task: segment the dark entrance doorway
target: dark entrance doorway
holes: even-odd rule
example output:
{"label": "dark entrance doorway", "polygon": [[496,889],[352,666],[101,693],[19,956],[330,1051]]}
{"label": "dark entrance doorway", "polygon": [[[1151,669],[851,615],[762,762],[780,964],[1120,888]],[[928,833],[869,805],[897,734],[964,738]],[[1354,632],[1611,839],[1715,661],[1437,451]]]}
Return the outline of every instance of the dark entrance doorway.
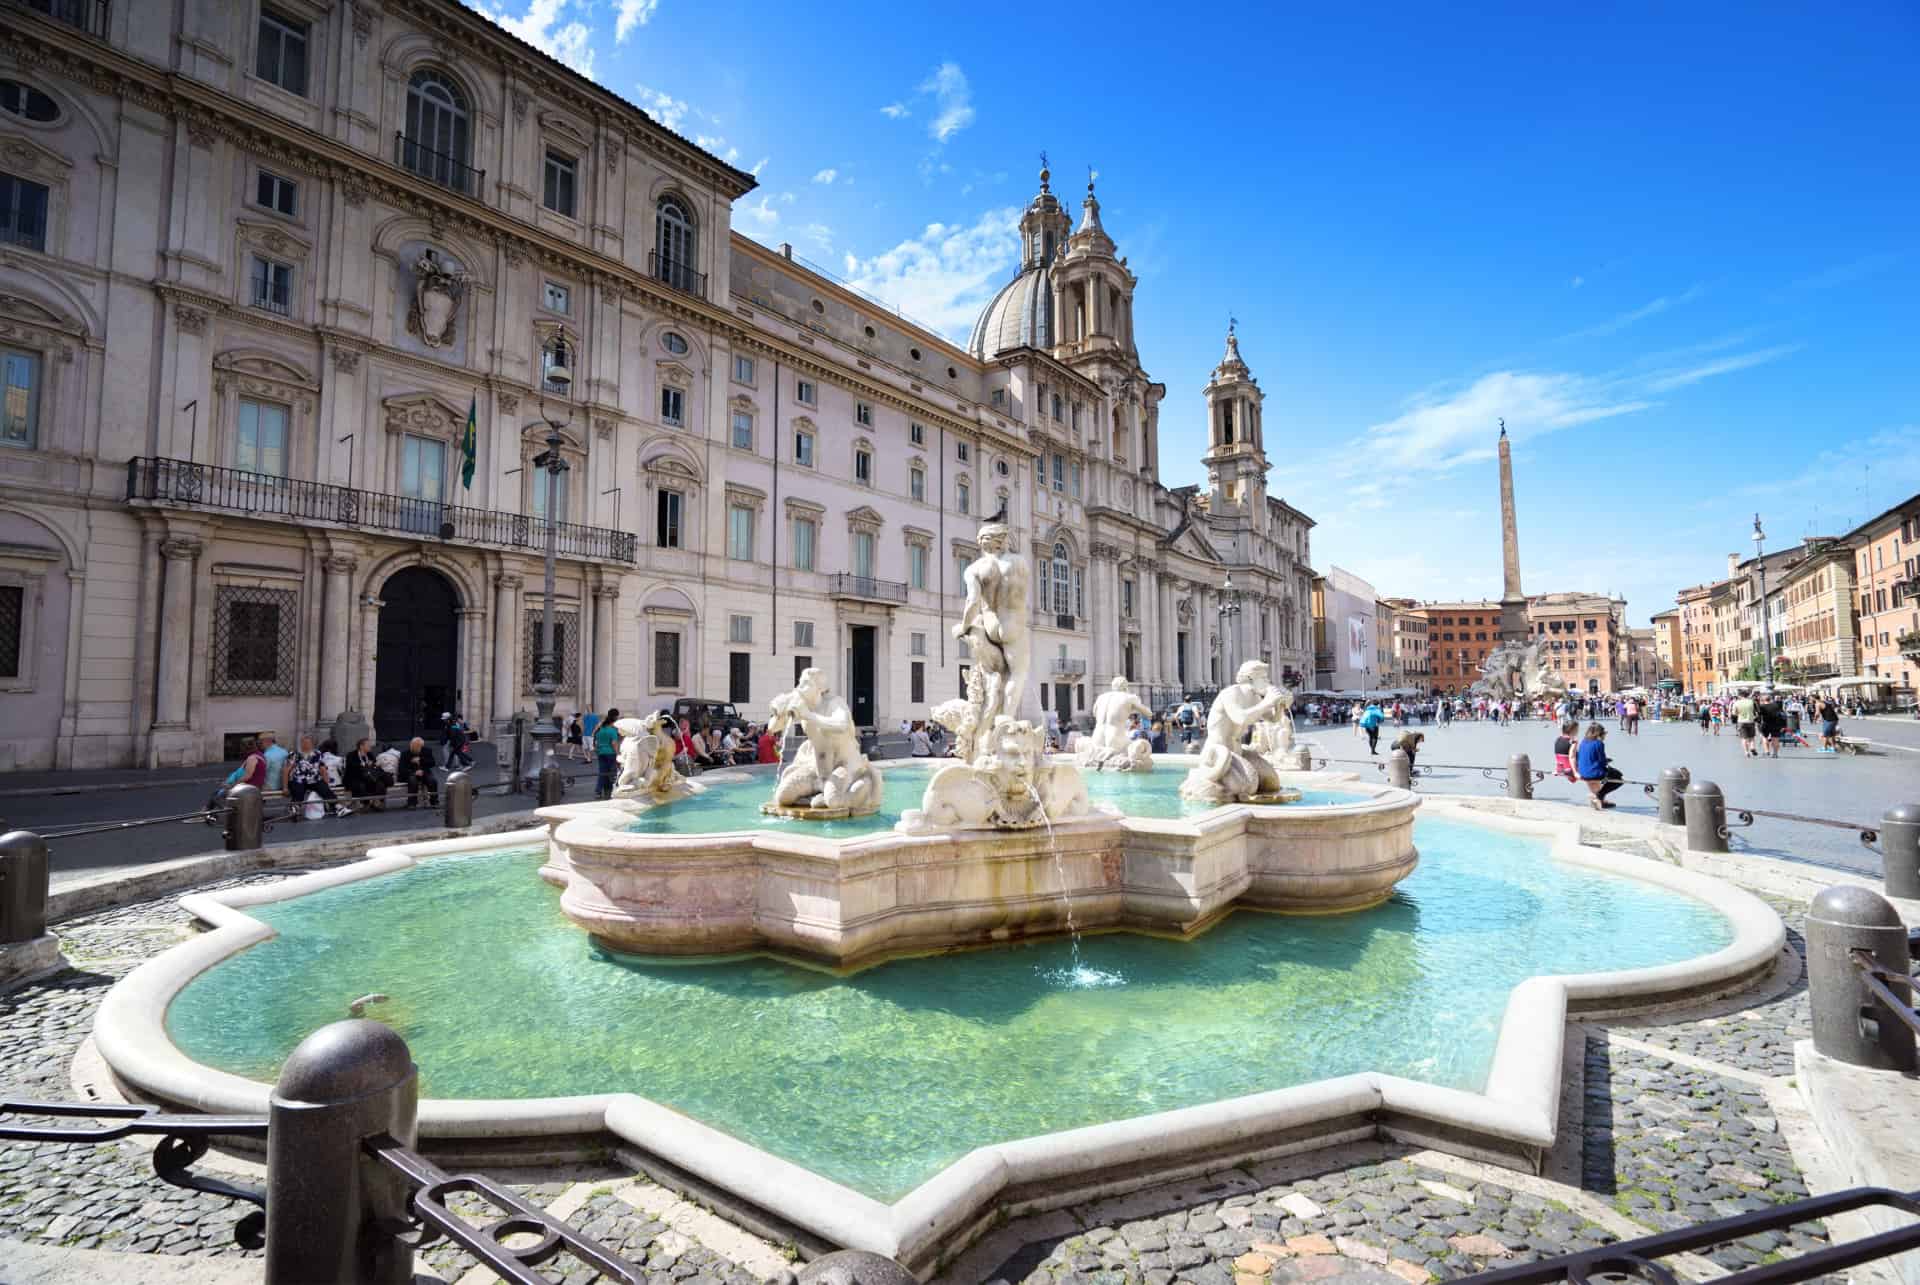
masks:
{"label": "dark entrance doorway", "polygon": [[849,676],[849,705],[852,718],[856,726],[871,727],[875,725],[876,676],[876,626],[854,624],[850,629]]}
{"label": "dark entrance doorway", "polygon": [[1060,727],[1064,730],[1070,722],[1073,715],[1072,686],[1066,683],[1054,683],[1053,704]]}
{"label": "dark entrance doorway", "polygon": [[378,621],[373,732],[385,742],[438,732],[442,713],[459,709],[459,693],[456,684],[457,597],[451,584],[437,572],[418,567],[401,570],[387,580],[380,592],[383,603]]}

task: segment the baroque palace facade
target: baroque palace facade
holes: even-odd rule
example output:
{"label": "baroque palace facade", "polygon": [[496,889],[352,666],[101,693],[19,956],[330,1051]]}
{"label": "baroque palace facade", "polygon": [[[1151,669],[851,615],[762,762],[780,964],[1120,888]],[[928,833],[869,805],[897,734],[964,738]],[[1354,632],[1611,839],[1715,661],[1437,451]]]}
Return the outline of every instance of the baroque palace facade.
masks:
{"label": "baroque palace facade", "polygon": [[[734,700],[752,717],[807,664],[830,672],[863,723],[885,727],[960,692],[968,662],[951,636],[978,522],[1002,508],[1034,566],[1035,674],[1048,709],[1078,717],[1111,674],[1124,672],[1163,698],[1261,656],[1281,675],[1311,670],[1309,519],[1267,493],[1261,393],[1232,336],[1206,390],[1208,486],[1168,489],[1159,482],[1159,401],[1132,341],[1133,277],[1104,230],[1090,185],[1076,229],[1045,176],[1021,223],[1022,263],[962,348],[730,229],[731,206],[755,181],[451,0],[304,0],[163,6],[0,2],[0,768],[188,764],[220,758],[253,730],[322,728],[358,710],[387,738],[435,725],[443,709],[496,725],[530,706],[549,503],[534,459],[557,429],[565,465],[553,507],[561,709],[656,708],[682,696]],[[471,484],[460,476],[469,413],[478,439]]]}

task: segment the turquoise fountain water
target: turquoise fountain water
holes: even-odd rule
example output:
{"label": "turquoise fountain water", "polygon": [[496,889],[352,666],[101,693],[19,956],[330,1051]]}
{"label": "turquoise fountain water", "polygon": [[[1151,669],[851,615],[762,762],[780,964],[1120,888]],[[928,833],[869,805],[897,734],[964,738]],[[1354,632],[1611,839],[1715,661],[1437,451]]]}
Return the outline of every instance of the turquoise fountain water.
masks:
{"label": "turquoise fountain water", "polygon": [[[254,909],[279,935],[209,970],[180,993],[166,1015],[170,1036],[190,1057],[266,1081],[298,1040],[371,990],[393,997],[373,1012],[409,1040],[429,1097],[528,1097],[628,1090],[646,1096],[879,1199],[895,1199],[976,1145],[1205,1102],[1370,1069],[1471,1090],[1482,1088],[1508,991],[1528,975],[1648,966],[1712,952],[1730,941],[1730,925],[1704,904],[1650,885],[1551,862],[1542,841],[1445,821],[1417,822],[1421,866],[1380,909],[1325,918],[1238,913],[1188,943],[1118,932],[1081,940],[1078,970],[1066,940],[889,962],[846,979],[760,957],[673,965],[600,952],[556,908],[558,893],[535,877],[541,848],[431,857],[413,869]],[[1150,778],[1095,777],[1096,798],[1152,791]],[[696,824],[726,829],[721,810],[686,809]]]}

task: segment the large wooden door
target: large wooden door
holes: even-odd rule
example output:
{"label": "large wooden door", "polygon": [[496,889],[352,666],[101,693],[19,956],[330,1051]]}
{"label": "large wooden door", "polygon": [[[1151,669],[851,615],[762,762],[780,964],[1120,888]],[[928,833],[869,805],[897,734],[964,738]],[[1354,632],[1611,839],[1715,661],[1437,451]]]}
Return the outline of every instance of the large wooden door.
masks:
{"label": "large wooden door", "polygon": [[429,736],[439,730],[441,713],[458,711],[460,693],[456,686],[457,596],[449,581],[435,571],[417,567],[398,571],[382,586],[377,636],[374,724],[375,736],[384,741],[401,741],[416,734]]}

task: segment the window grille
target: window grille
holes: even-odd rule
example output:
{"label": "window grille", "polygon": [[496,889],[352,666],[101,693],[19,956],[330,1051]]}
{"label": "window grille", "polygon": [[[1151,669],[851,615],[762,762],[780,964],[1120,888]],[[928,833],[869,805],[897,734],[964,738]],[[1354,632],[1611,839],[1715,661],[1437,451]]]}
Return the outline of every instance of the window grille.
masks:
{"label": "window grille", "polygon": [[[577,690],[579,665],[578,648],[579,615],[577,611],[556,610],[554,614],[554,648],[556,655],[556,691],[563,693],[573,693]],[[532,691],[536,661],[541,648],[542,610],[529,608],[525,613],[526,627],[525,631],[526,643],[521,687],[523,691]]]}
{"label": "window grille", "polygon": [[662,631],[654,634],[654,688],[667,690],[678,689],[680,685],[680,632]]}
{"label": "window grille", "polygon": [[24,587],[18,585],[0,586],[0,678],[14,679],[20,677],[24,618]]}
{"label": "window grille", "polygon": [[209,694],[216,696],[292,696],[294,687],[296,590],[220,585],[216,592]]}

